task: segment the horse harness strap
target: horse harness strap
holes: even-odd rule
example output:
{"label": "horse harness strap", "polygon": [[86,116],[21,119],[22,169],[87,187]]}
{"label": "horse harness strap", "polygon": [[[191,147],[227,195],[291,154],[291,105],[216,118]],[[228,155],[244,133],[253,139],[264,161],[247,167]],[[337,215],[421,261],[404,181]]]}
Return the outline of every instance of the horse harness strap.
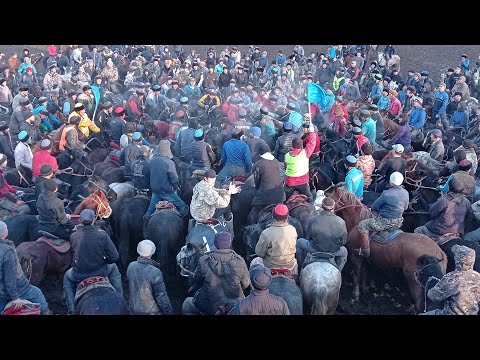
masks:
{"label": "horse harness strap", "polygon": [[76,305],[81,297],[91,290],[101,287],[107,287],[115,291],[115,288],[112,286],[107,277],[99,276],[96,276],[85,279],[78,284],[74,300]]}

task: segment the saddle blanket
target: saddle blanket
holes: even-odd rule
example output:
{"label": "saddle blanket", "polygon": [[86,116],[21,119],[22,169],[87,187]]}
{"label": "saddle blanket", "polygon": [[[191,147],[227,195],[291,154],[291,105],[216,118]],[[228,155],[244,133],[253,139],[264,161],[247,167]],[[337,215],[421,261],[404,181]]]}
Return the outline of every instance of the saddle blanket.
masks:
{"label": "saddle blanket", "polygon": [[390,242],[394,240],[398,235],[399,235],[404,232],[403,231],[399,229],[395,229],[394,231],[388,230],[379,232],[375,232],[370,238],[370,239],[379,243],[385,244]]}

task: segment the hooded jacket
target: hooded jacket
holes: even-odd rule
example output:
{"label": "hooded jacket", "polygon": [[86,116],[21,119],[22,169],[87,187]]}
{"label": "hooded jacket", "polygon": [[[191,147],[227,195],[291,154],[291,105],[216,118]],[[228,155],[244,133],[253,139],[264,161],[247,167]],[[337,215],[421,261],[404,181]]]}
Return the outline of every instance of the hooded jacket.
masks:
{"label": "hooded jacket", "polygon": [[431,300],[439,302],[444,301],[443,315],[477,315],[479,310],[480,294],[480,274],[473,269],[475,261],[475,251],[467,247],[455,245],[452,249],[455,254],[455,270],[447,274],[432,288],[428,292],[428,296]]}
{"label": "hooded jacket", "polygon": [[433,233],[440,236],[449,233],[458,233],[463,236],[464,232],[465,223],[464,223],[467,213],[472,212],[470,201],[466,199],[463,193],[458,194],[454,193],[450,193],[445,196],[438,199],[430,208],[430,216],[431,220],[425,224],[428,230]]}
{"label": "hooded jacket", "polygon": [[233,302],[244,297],[243,291],[250,285],[250,281],[249,272],[245,260],[231,249],[217,249],[201,257],[195,271],[193,279],[194,287],[198,289],[194,296],[193,302],[203,313],[213,315],[218,310],[218,306]]}

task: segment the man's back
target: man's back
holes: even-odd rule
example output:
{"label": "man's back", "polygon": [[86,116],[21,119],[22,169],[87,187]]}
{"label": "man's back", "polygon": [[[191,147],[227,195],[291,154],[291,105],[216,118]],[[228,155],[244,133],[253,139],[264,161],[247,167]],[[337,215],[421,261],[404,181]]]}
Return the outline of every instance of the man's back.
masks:
{"label": "man's back", "polygon": [[244,299],[239,300],[235,306],[229,314],[232,315],[290,315],[289,309],[287,304],[283,298],[269,293],[269,289],[263,290],[252,289],[249,295]]}
{"label": "man's back", "polygon": [[273,222],[272,225],[263,230],[256,246],[255,251],[258,256],[263,258],[264,266],[271,268],[292,268],[295,263],[295,259],[297,235],[295,227],[283,221]]}
{"label": "man's back", "polygon": [[86,274],[102,269],[108,264],[116,262],[119,257],[119,253],[107,233],[98,229],[91,225],[86,225],[73,233],[70,237],[73,257],[72,260],[72,266],[77,273]]}
{"label": "man's back", "polygon": [[332,212],[322,211],[310,218],[307,225],[306,234],[307,239],[311,241],[312,246],[314,247],[319,251],[335,254],[340,248],[340,247],[346,243],[347,235],[347,231],[345,221],[341,218]]}

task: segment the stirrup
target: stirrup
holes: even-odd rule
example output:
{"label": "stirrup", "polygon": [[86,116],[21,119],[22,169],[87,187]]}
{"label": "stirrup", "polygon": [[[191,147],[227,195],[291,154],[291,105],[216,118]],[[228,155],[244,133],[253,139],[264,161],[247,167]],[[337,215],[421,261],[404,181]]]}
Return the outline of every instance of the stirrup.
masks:
{"label": "stirrup", "polygon": [[48,232],[43,230],[38,230],[38,233],[45,236],[50,238],[53,239],[60,239],[59,237]]}

